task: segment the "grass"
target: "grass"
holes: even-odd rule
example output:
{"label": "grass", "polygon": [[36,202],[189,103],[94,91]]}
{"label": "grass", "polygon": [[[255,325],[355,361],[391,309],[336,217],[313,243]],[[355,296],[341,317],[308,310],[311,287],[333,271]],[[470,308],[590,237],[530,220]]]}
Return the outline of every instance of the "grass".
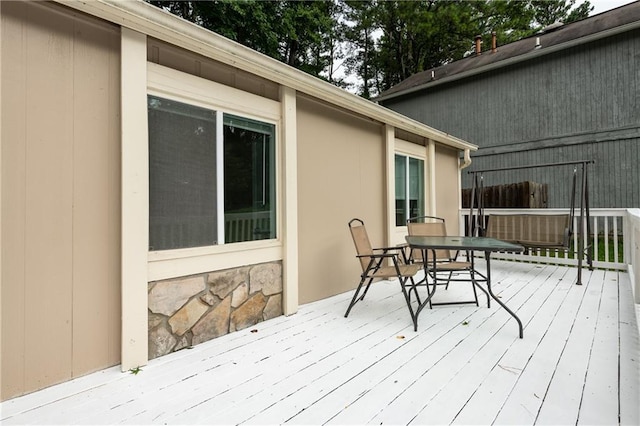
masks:
{"label": "grass", "polygon": [[[623,241],[621,236],[618,237],[617,246],[618,244],[618,260],[615,259],[615,244],[613,238],[611,236],[605,241],[604,235],[598,235],[597,242],[597,256],[594,260],[605,262],[609,262],[622,263],[624,259],[624,254]],[[564,251],[548,251],[542,250],[537,253],[530,253],[533,255],[538,255],[542,257],[553,257],[575,259],[575,254],[573,241],[568,252]],[[608,243],[608,258],[605,259],[605,243]],[[596,251],[594,246],[592,252],[595,256]],[[588,241],[593,241],[593,237],[591,236]]]}

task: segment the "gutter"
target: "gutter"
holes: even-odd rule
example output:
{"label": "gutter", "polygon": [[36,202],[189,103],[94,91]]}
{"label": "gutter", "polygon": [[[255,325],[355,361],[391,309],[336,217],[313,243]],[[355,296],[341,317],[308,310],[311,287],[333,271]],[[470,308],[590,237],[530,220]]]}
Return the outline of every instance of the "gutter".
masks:
{"label": "gutter", "polygon": [[478,146],[438,130],[381,106],[376,103],[352,94],[329,83],[319,79],[205,29],[140,0],[134,1],[110,0],[52,0],[60,4],[172,44],[228,65],[235,67],[303,93],[377,121],[460,150],[477,150]]}
{"label": "gutter", "polygon": [[579,45],[589,43],[601,39],[640,28],[640,21],[633,22],[585,36],[569,41],[548,47],[544,47],[539,49],[532,49],[531,52],[509,58],[456,74],[437,80],[428,82],[420,85],[383,96],[376,97],[374,102],[380,102],[414,93],[444,84],[459,80],[505,67],[571,48]]}

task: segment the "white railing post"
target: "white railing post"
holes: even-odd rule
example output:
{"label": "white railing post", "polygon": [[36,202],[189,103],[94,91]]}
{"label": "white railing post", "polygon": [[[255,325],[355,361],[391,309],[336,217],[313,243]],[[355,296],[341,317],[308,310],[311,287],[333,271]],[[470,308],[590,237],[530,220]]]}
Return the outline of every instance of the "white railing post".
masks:
{"label": "white railing post", "polygon": [[624,260],[627,264],[633,291],[634,300],[636,304],[640,304],[640,209],[627,209],[623,220],[624,244]]}

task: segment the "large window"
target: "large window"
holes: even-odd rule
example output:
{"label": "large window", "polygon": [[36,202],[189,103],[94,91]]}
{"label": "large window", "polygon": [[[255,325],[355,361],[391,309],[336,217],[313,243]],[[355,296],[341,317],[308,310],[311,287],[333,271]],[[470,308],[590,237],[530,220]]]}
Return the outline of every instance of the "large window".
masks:
{"label": "large window", "polygon": [[275,156],[275,125],[223,113],[210,109],[149,95],[148,102],[150,188],[149,194],[150,228],[150,247],[152,251],[206,246],[276,237],[274,160]]}
{"label": "large window", "polygon": [[406,226],[407,219],[412,217],[424,215],[425,210],[424,161],[420,159],[403,155],[395,154],[395,187],[396,209],[396,226]]}

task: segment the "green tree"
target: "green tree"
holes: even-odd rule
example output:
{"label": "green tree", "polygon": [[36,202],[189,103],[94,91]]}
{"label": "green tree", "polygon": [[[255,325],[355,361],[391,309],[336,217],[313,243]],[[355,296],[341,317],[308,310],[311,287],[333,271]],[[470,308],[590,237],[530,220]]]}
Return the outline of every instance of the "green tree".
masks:
{"label": "green tree", "polygon": [[366,97],[389,88],[416,73],[461,59],[473,52],[475,35],[480,35],[487,46],[491,41],[491,33],[495,32],[502,45],[534,34],[544,27],[559,21],[567,23],[586,17],[593,8],[587,0],[574,9],[576,0],[481,0],[471,1],[449,0],[387,1],[370,1],[376,17],[375,27],[380,28],[382,32],[377,44],[376,58],[380,75],[376,81],[378,87],[366,87],[371,81],[368,75],[360,75],[364,83],[361,94]]}
{"label": "green tree", "polygon": [[392,1],[382,1],[378,3],[378,21],[383,32],[379,42],[380,61],[383,74],[381,88],[385,90],[416,73],[461,58],[469,49],[477,30],[474,18],[475,7],[472,2],[460,1],[446,1],[431,0],[414,2]]}
{"label": "green tree", "polygon": [[272,1],[238,0],[180,1],[147,0],[152,4],[253,49],[320,78],[323,70],[330,69],[333,64],[333,44],[337,42],[336,37],[338,3],[321,1],[300,1],[288,0]]}
{"label": "green tree", "polygon": [[343,20],[343,34],[348,46],[344,63],[346,73],[359,76],[363,83],[357,87],[358,94],[366,98],[371,98],[371,87],[379,87],[379,68],[378,51],[376,46],[375,33],[378,32],[376,1],[345,1]]}
{"label": "green tree", "polygon": [[576,0],[415,0],[411,1],[363,0],[312,0],[308,1],[286,0],[261,1],[257,0],[227,0],[181,1],[146,0],[152,4],[292,66],[342,87],[350,85],[338,70],[343,65],[345,75],[356,76],[360,82],[355,87],[358,93],[367,98],[374,96],[416,73],[460,59],[472,53],[475,35],[481,35],[486,46],[491,42],[491,33],[495,32],[501,45],[535,34],[546,26],[559,21],[567,23],[586,17],[593,8],[587,0],[575,8]]}
{"label": "green tree", "polygon": [[568,23],[587,17],[589,13],[593,8],[588,0],[575,9],[574,8],[576,0],[531,0],[531,6],[534,12],[533,21],[531,27],[535,32],[549,25],[559,22]]}
{"label": "green tree", "polygon": [[331,52],[332,43],[335,43],[334,30],[336,26],[334,20],[334,6],[333,2],[317,1],[306,2],[291,0],[278,3],[281,8],[280,15],[280,51],[281,61],[315,76],[321,76],[321,72],[330,66],[332,59],[327,52]]}

